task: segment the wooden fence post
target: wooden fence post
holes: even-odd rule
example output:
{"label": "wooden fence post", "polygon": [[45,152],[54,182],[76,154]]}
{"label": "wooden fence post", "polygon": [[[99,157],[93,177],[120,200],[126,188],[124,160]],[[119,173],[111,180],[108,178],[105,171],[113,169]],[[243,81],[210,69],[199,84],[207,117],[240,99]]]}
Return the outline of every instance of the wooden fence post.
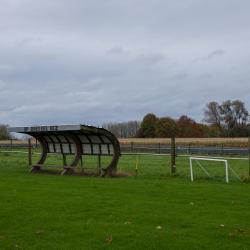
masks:
{"label": "wooden fence post", "polygon": [[13,145],[12,144],[12,140],[11,138],[10,146],[11,150]]}
{"label": "wooden fence post", "polygon": [[[82,168],[83,166],[82,154],[80,157],[81,165]],[[82,172],[84,172],[84,169],[82,169]]]}
{"label": "wooden fence post", "polygon": [[[101,155],[99,154],[98,162],[99,164],[99,168],[101,168]],[[99,174],[101,174],[101,169],[99,169]],[[117,171],[117,167],[116,165],[116,169]]]}
{"label": "wooden fence post", "polygon": [[133,142],[131,142],[131,152],[133,152]]}
{"label": "wooden fence post", "polygon": [[175,137],[171,138],[171,173],[175,173],[176,169],[175,164],[175,138],[173,138]]}
{"label": "wooden fence post", "polygon": [[160,142],[158,145],[158,153],[161,154]]}
{"label": "wooden fence post", "polygon": [[221,157],[223,154],[223,142],[221,145]]}
{"label": "wooden fence post", "polygon": [[31,154],[31,141],[32,140],[28,139],[28,153],[29,163],[30,167],[32,165]]}
{"label": "wooden fence post", "polygon": [[189,156],[191,153],[190,142],[188,146],[189,147],[188,152],[189,150]]}
{"label": "wooden fence post", "polygon": [[66,156],[67,155],[63,154],[63,166],[67,166]]}

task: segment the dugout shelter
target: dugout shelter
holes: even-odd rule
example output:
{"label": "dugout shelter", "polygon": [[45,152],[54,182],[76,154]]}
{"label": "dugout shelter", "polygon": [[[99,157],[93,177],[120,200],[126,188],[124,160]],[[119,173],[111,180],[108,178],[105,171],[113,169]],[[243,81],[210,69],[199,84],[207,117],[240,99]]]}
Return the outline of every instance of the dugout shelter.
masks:
{"label": "dugout shelter", "polygon": [[[41,146],[41,156],[37,163],[32,165],[30,172],[38,170],[42,167],[58,167],[64,169],[62,174],[70,174],[74,172],[74,169],[95,169],[99,170],[100,176],[108,177],[112,177],[112,172],[117,170],[117,164],[121,155],[119,142],[114,134],[103,128],[102,128],[80,124],[75,125],[58,125],[22,127],[11,127],[7,128],[7,132],[25,133],[37,139]],[[48,154],[59,154],[63,156],[63,166],[44,165],[44,163]],[[99,155],[99,167],[94,167],[84,166],[82,158],[83,155]],[[100,162],[101,156],[113,156],[110,164],[106,167],[102,169]],[[66,155],[74,155],[74,157],[70,164],[66,164]],[[77,166],[80,160],[81,162],[81,167]]]}

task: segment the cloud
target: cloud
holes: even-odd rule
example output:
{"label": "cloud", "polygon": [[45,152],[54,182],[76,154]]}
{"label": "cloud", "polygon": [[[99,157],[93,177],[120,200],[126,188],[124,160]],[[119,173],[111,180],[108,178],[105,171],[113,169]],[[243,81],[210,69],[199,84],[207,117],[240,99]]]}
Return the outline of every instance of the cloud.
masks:
{"label": "cloud", "polygon": [[121,2],[113,0],[100,1],[60,0],[62,1],[36,0],[10,1],[5,0],[0,3],[1,27],[0,52],[1,57],[0,66],[0,118],[1,122],[15,126],[38,124],[82,123],[95,125],[110,122],[140,120],[150,111],[160,117],[167,116],[177,118],[183,115],[189,115],[198,122],[203,115],[202,108],[211,100],[223,101],[227,99],[240,99],[250,108],[250,100],[246,94],[249,87],[249,41],[247,37],[249,30],[250,15],[249,14],[250,2],[220,1],[213,0],[209,1],[187,0],[174,1],[152,0],[129,0]]}
{"label": "cloud", "polygon": [[27,38],[23,38],[18,45],[18,46],[29,45],[35,42],[35,43],[37,42],[41,42],[44,40],[40,37],[25,37]]}
{"label": "cloud", "polygon": [[88,89],[96,89],[100,87],[103,82],[104,81],[102,77],[97,77],[91,80],[86,83],[83,83],[84,86]]}
{"label": "cloud", "polygon": [[209,73],[202,73],[204,74],[200,74],[198,77],[199,80],[211,80],[213,78],[213,74]]}
{"label": "cloud", "polygon": [[141,54],[136,57],[136,62],[141,63],[139,64],[153,65],[161,61],[162,59],[163,61],[163,57],[162,53],[152,53],[148,54]]}
{"label": "cloud", "polygon": [[9,75],[14,72],[14,70],[12,66],[10,65],[5,64],[5,65],[3,64],[2,66],[0,63],[0,76],[5,76]]}
{"label": "cloud", "polygon": [[130,55],[129,54],[129,51],[125,51],[120,45],[120,47],[118,46],[116,47],[114,47],[106,51],[107,54],[110,55],[126,56]]}
{"label": "cloud", "polygon": [[6,88],[7,84],[4,82],[0,80],[0,90],[2,90]]}
{"label": "cloud", "polygon": [[210,60],[214,57],[219,56],[221,56],[226,53],[226,51],[221,49],[217,49],[213,51],[206,56],[203,57],[204,60]]}
{"label": "cloud", "polygon": [[179,81],[185,79],[187,76],[187,72],[181,72],[171,77],[170,80],[175,81]]}

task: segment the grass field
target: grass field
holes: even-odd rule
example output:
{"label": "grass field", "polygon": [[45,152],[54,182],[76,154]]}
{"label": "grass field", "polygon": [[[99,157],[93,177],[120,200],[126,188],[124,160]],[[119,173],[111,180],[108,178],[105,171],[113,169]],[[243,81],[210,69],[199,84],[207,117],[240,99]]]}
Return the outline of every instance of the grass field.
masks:
{"label": "grass field", "polygon": [[[171,172],[171,157],[163,155],[153,156],[155,155],[142,155],[138,154],[130,155],[125,155],[126,152],[122,152],[117,168],[119,172],[124,172],[135,173],[136,160],[138,159],[138,175],[144,176],[159,175],[169,175]],[[225,163],[221,162],[212,162],[198,161],[212,177],[213,180],[225,180]],[[237,156],[232,156],[228,163],[238,176],[247,176],[249,172],[249,165],[248,156],[244,156],[244,160],[233,160],[233,158],[237,158]],[[189,157],[178,157],[175,158],[176,164],[176,175],[186,178],[190,178],[190,164]],[[48,155],[44,164],[45,165],[52,165],[59,166],[63,164],[62,155]],[[208,177],[202,168],[194,160],[193,165],[194,179],[207,179]],[[83,166],[88,167],[98,167],[98,156],[83,156]],[[11,158],[22,159],[26,162],[28,162],[28,155],[20,154],[4,153],[0,153]],[[110,156],[101,156],[101,167],[107,167],[113,157]],[[229,181],[238,181],[234,174],[229,169]],[[32,163],[36,163],[40,157],[40,154],[32,154]],[[38,148],[32,148],[32,153],[40,153],[42,149]],[[74,156],[67,156],[67,163],[70,163]],[[27,148],[19,148],[18,151],[27,152]],[[80,161],[77,166],[81,166]],[[50,168],[42,168],[49,170]],[[12,149],[14,152],[16,149]],[[207,157],[211,157],[208,154]],[[92,171],[96,173],[96,170]]]}
{"label": "grass field", "polygon": [[[134,172],[137,157],[139,157],[138,175],[136,181],[134,176],[125,178],[93,178],[82,176],[66,176],[28,173],[27,154],[0,153],[0,201],[1,217],[0,224],[0,249],[15,249],[19,247],[25,249],[125,249],[249,249],[250,236],[249,211],[250,201],[249,197],[250,185],[229,177],[230,183],[226,183],[223,174],[225,169],[215,171],[221,177],[209,179],[200,177],[194,182],[190,181],[188,158],[176,158],[177,174],[170,175],[170,158],[166,156],[159,158],[151,156],[121,156],[117,170],[124,172]],[[242,161],[238,166],[234,166],[234,170],[243,173],[248,171],[248,161]],[[58,165],[63,160],[58,156],[48,156],[48,163]],[[83,163],[91,166],[97,163],[97,159],[86,157]],[[104,165],[111,159],[107,158],[101,159]],[[32,159],[35,163],[39,155],[33,155]],[[213,165],[205,167],[213,169]]]}

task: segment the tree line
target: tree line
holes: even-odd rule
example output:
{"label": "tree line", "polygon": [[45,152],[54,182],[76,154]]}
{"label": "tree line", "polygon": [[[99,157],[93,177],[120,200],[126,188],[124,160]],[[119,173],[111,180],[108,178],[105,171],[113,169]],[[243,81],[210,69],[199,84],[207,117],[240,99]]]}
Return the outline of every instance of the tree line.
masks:
{"label": "tree line", "polygon": [[[167,116],[159,118],[153,113],[146,114],[141,122],[137,120],[118,123],[103,123],[102,127],[108,130],[118,137],[125,138],[130,138],[134,137],[139,138],[161,138],[180,137],[184,138],[221,137],[246,137],[250,136],[250,132],[249,113],[246,108],[244,102],[237,100],[232,101],[228,100],[220,104],[214,101],[206,104],[203,110],[204,116],[202,120],[203,123],[196,123],[195,120],[183,114],[179,119],[173,119]],[[8,124],[0,124],[0,139],[14,139],[13,135],[7,131]]]}
{"label": "tree line", "polygon": [[165,117],[159,118],[155,116],[155,114],[150,113],[145,116],[144,117],[140,128],[137,132],[135,136],[135,137],[140,138],[159,138],[182,137],[186,137],[190,138],[195,137],[203,137],[203,134],[201,130],[200,132],[199,125],[194,120],[189,117],[185,116],[187,115],[183,115],[177,120],[175,120],[170,117]]}
{"label": "tree line", "polygon": [[249,114],[245,106],[244,102],[238,100],[232,101],[228,100],[220,104],[217,102],[210,102],[206,104],[203,110],[204,116],[202,120],[203,123],[196,123],[195,120],[183,114],[179,119],[173,119],[170,117],[164,117],[158,118],[155,114],[151,113],[145,115],[142,121],[134,121],[119,123],[113,123],[103,124],[103,127],[114,133],[115,135],[119,135],[123,138],[133,137],[140,138],[168,138],[172,137],[191,138],[225,137],[246,137],[250,136],[250,131]]}
{"label": "tree line", "polygon": [[144,117],[140,127],[135,136],[139,138],[158,138],[181,137],[185,138],[220,137],[246,137],[250,136],[250,132],[249,113],[246,108],[244,102],[237,100],[231,101],[230,99],[219,104],[218,102],[210,102],[206,104],[203,110],[204,116],[202,120],[203,123],[197,123],[192,118],[182,115],[179,119],[175,120],[169,117],[158,118],[152,113],[148,114]]}
{"label": "tree line", "polygon": [[155,138],[178,137],[204,137],[204,133],[208,137],[214,137],[216,133],[214,127],[201,124],[197,124],[194,120],[184,115],[177,120],[167,117],[158,118],[155,114],[150,113],[143,117],[143,121],[133,121],[118,123],[103,123],[102,127],[108,130],[118,137],[125,138]]}

